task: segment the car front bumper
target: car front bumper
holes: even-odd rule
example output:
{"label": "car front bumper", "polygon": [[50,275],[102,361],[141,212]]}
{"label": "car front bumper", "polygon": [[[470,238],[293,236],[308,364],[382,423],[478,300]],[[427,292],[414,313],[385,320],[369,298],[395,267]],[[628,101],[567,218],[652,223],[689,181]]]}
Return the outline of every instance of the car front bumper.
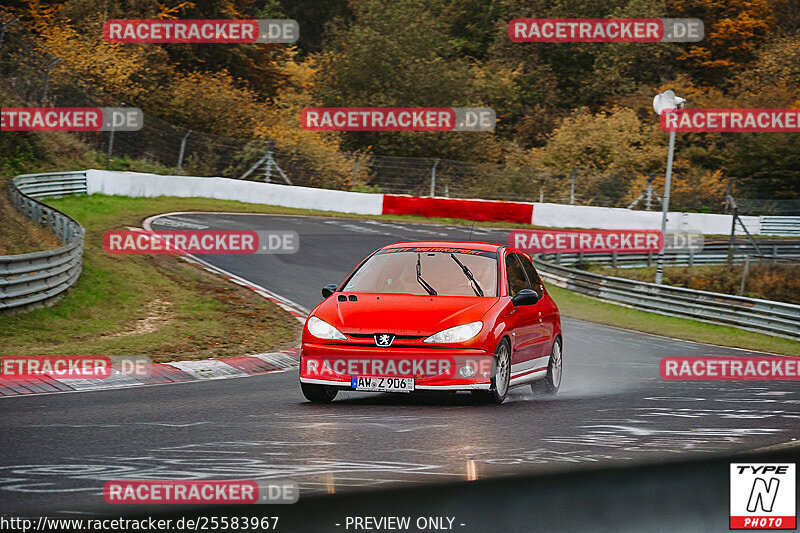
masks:
{"label": "car front bumper", "polygon": [[[352,391],[351,378],[355,376],[372,376],[414,378],[415,382],[414,390],[448,391],[469,390],[486,390],[490,388],[493,356],[482,349],[414,347],[392,348],[378,348],[374,346],[339,345],[315,343],[303,343],[301,351],[300,372],[301,383],[325,385]],[[419,374],[406,372],[374,373],[370,371],[372,361],[385,363],[389,360],[396,362],[397,367],[402,368],[400,361],[409,361],[405,368],[413,367],[413,363],[431,365],[426,367],[439,369],[443,362],[448,361],[450,371]],[[470,364],[475,370],[475,374],[467,379],[459,374],[457,369]],[[311,366],[308,361],[316,361]]]}

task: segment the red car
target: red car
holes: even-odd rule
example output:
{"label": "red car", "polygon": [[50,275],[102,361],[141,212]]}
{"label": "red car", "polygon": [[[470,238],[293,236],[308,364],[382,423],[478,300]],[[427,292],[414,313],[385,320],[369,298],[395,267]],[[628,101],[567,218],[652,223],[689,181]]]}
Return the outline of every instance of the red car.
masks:
{"label": "red car", "polygon": [[526,253],[498,244],[466,242],[403,242],[380,248],[360,263],[339,286],[329,285],[322,289],[324,299],[309,315],[302,334],[300,379],[303,395],[311,402],[331,402],[340,390],[377,392],[470,391],[486,402],[503,403],[510,387],[529,383],[535,391],[553,394],[559,389],[562,375],[562,336],[559,312]]}

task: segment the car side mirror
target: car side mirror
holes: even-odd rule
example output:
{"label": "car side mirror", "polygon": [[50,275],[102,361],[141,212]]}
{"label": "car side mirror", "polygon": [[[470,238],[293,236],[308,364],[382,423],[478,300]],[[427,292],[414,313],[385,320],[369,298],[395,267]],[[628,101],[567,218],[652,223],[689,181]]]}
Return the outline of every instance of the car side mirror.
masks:
{"label": "car side mirror", "polygon": [[323,298],[327,299],[330,296],[335,293],[338,286],[334,284],[330,284],[325,286],[322,288],[322,294]]}
{"label": "car side mirror", "polygon": [[512,302],[515,306],[528,305],[532,305],[537,303],[540,298],[538,294],[534,291],[530,289],[522,289],[512,298]]}

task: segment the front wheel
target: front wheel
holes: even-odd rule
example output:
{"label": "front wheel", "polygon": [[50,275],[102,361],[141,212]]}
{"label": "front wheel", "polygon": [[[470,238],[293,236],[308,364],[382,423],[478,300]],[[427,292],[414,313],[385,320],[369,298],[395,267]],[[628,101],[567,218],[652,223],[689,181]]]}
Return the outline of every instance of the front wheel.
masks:
{"label": "front wheel", "polygon": [[301,383],[301,389],[303,394],[307,400],[313,403],[329,403],[333,401],[336,396],[338,391],[336,389],[322,385]]}
{"label": "front wheel", "polygon": [[477,397],[482,402],[498,404],[502,404],[506,398],[509,387],[510,377],[510,344],[507,339],[503,339],[496,348],[494,358],[494,374],[491,379],[491,386],[490,390],[476,390],[472,391],[473,395]]}
{"label": "front wheel", "polygon": [[555,395],[560,387],[562,376],[562,364],[563,366],[561,343],[560,339],[556,339],[553,345],[546,375],[545,377],[531,383],[531,388],[534,393],[549,395]]}

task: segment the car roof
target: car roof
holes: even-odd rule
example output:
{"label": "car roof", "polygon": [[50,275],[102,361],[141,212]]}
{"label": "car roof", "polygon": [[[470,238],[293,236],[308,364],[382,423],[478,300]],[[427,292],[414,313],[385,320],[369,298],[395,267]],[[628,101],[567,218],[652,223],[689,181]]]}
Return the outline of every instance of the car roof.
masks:
{"label": "car roof", "polygon": [[391,244],[384,247],[381,249],[387,249],[407,247],[411,246],[418,247],[452,247],[463,248],[473,250],[496,252],[503,245],[495,243],[491,243],[464,241],[408,241]]}

